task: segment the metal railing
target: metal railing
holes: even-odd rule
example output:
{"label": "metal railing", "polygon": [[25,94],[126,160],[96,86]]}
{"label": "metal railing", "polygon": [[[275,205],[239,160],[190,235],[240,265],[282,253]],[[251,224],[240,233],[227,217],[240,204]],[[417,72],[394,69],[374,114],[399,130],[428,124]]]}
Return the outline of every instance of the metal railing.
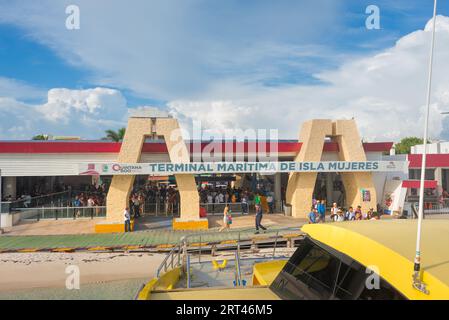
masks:
{"label": "metal railing", "polygon": [[182,261],[181,260],[183,248],[182,247],[182,242],[179,242],[179,244],[171,249],[169,253],[166,256],[158,268],[156,273],[156,277],[159,278],[161,274],[162,271],[165,272],[174,268],[182,265]]}
{"label": "metal railing", "polygon": [[241,272],[240,257],[240,255],[238,249],[235,253],[235,269],[236,267],[235,274],[235,286],[238,287],[242,286],[243,285]]}
{"label": "metal railing", "polygon": [[9,206],[10,210],[21,208],[26,208],[45,207],[43,206],[52,207],[64,207],[70,204],[71,199],[70,198],[70,191],[59,192],[40,196],[34,197],[24,198],[17,200],[9,202],[10,204]]}
{"label": "metal railing", "polygon": [[172,206],[167,202],[169,201],[157,201],[155,202],[145,201],[143,205],[143,214],[145,215],[158,216],[179,216],[180,214],[180,203],[176,203]]}
{"label": "metal railing", "polygon": [[[201,259],[203,254],[206,250],[206,246],[210,248],[207,251],[212,251],[212,245],[203,243],[203,241],[208,241],[212,235],[217,235],[217,231],[212,232],[192,233],[181,238],[177,245],[172,248],[161,263],[157,270],[156,275],[159,278],[162,272],[166,272],[176,267],[185,266],[186,261],[186,257],[189,253],[198,255],[198,263],[201,263]],[[271,255],[271,259],[274,259],[281,239],[284,240],[282,235],[291,232],[299,232],[299,228],[287,227],[265,232],[260,239],[266,242],[266,244],[260,243],[258,244],[259,248],[273,248]],[[251,248],[254,241],[249,236],[249,234],[253,235],[254,229],[249,229],[247,230],[226,231],[226,241],[231,245],[236,245],[236,254],[240,257],[242,245]]]}
{"label": "metal railing", "polygon": [[48,220],[52,219],[56,220],[61,219],[73,219],[90,218],[90,219],[106,217],[106,207],[102,206],[103,207],[53,207],[31,208],[23,208],[15,209],[16,213],[20,213],[20,220]]}
{"label": "metal railing", "polygon": [[[251,206],[247,203],[242,203],[240,202],[236,203],[232,203],[227,203],[228,207],[229,205],[229,209],[232,213],[239,214],[243,214],[254,213],[255,211],[254,206]],[[208,215],[222,215],[225,207],[226,203],[200,203],[200,208],[205,208]]]}
{"label": "metal railing", "polygon": [[[443,201],[435,202],[424,202],[424,217],[442,217],[448,215],[449,215],[449,199],[444,199]],[[414,213],[415,218],[416,218],[418,213],[419,207],[419,203],[415,202],[412,206]]]}

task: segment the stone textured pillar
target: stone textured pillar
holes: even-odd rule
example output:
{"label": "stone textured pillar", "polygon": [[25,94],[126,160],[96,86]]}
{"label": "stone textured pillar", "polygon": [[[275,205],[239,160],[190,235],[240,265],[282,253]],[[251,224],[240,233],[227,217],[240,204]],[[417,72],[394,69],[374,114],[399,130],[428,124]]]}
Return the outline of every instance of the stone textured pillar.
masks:
{"label": "stone textured pillar", "polygon": [[[163,136],[169,152],[170,160],[173,163],[190,163],[190,154],[183,139],[182,133],[177,120],[170,118],[158,118],[156,121],[156,128],[157,134]],[[199,195],[194,175],[188,174],[182,174],[180,175],[175,175],[176,180],[180,196],[180,214],[181,212],[180,220],[199,220]]]}
{"label": "stone textured pillar", "polygon": [[[332,134],[332,121],[327,119],[323,120],[316,119],[305,122],[302,127],[299,139],[302,143],[301,149],[295,158],[295,162],[314,161],[320,161],[322,155],[325,139],[325,137]],[[290,173],[286,193],[286,203],[292,205],[292,216],[298,218],[305,218],[310,211],[313,193],[317,177],[317,173],[307,173],[299,172],[297,173]]]}
{"label": "stone textured pillar", "polygon": [[[371,208],[376,208],[377,202],[377,198],[376,191],[371,172],[344,172],[341,174],[345,190],[346,200],[347,205],[355,207],[361,204],[363,212]],[[338,120],[333,123],[333,133],[334,139],[339,143],[339,161],[367,161],[363,145],[354,119],[350,120]],[[367,202],[362,202],[362,189],[369,190],[371,197],[371,201]]]}
{"label": "stone textured pillar", "polygon": [[[128,125],[117,162],[122,163],[138,163],[140,160],[141,150],[146,137],[155,135],[164,137],[172,164],[173,163],[186,163],[190,162],[189,152],[184,142],[177,120],[172,118],[157,118],[131,117],[128,122]],[[109,192],[107,198],[107,220],[122,222],[123,209],[129,205],[129,199],[135,177],[133,176],[117,176],[113,177]],[[185,174],[181,175],[175,175],[180,196],[181,211],[181,220],[192,220],[199,219],[199,197],[195,180],[193,175]]]}

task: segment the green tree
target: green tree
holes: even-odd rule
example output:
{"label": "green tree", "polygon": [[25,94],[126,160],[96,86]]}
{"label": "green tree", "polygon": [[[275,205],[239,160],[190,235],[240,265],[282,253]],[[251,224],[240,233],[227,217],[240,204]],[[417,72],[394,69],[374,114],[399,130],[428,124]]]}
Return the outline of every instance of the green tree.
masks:
{"label": "green tree", "polygon": [[395,150],[396,154],[409,154],[412,146],[423,144],[423,140],[422,138],[414,137],[404,137],[400,142],[395,144]]}
{"label": "green tree", "polygon": [[40,134],[39,135],[35,135],[32,139],[33,140],[48,140],[49,136],[48,138],[48,135]]}
{"label": "green tree", "polygon": [[126,130],[126,128],[121,128],[116,131],[114,130],[107,130],[105,131],[106,135],[107,136],[102,139],[104,140],[108,140],[116,142],[122,141],[124,137]]}

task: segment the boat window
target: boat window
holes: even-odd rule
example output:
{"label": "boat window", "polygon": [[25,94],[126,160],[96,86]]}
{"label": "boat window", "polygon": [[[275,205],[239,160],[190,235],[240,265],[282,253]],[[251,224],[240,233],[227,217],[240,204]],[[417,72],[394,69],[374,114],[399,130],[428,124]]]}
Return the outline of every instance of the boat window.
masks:
{"label": "boat window", "polygon": [[338,276],[337,283],[334,296],[338,299],[342,299],[346,300],[355,299],[358,297],[364,286],[363,285],[365,280],[367,276],[365,272],[365,268],[360,264],[354,261],[348,264],[342,262]]}
{"label": "boat window", "polygon": [[342,299],[346,300],[357,299],[371,300],[388,299],[405,299],[402,295],[384,280],[380,278],[380,289],[368,290],[365,285],[368,274],[365,267],[356,261],[345,255],[323,244],[318,244],[307,237],[300,245],[286,265],[273,282],[270,289],[283,299]]}
{"label": "boat window", "polygon": [[285,299],[329,299],[332,295],[334,291],[338,272],[341,263],[339,259],[311,242],[304,242],[301,246],[295,253],[280,274],[273,283],[273,290]]}

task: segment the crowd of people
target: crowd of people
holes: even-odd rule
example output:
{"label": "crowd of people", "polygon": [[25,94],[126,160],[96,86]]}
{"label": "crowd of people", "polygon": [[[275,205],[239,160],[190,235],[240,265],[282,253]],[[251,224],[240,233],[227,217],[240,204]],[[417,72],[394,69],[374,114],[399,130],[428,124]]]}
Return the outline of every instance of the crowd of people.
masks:
{"label": "crowd of people", "polygon": [[230,186],[224,187],[207,186],[203,188],[199,188],[200,200],[201,204],[206,205],[209,212],[214,212],[215,207],[222,208],[222,206],[217,206],[215,205],[235,204],[241,204],[241,210],[243,214],[249,214],[249,207],[255,206],[255,200],[257,196],[266,196],[267,204],[269,209],[269,213],[274,213],[274,195],[270,192],[264,192],[257,190],[254,192],[247,189],[231,187]]}
{"label": "crowd of people", "polygon": [[[333,203],[331,208],[329,217],[331,221],[336,222],[350,221],[369,220],[379,220],[381,215],[372,208],[364,212],[359,204],[355,209],[351,206],[347,209],[338,206],[337,203]],[[314,198],[311,210],[307,217],[309,223],[324,223],[326,220],[326,204],[325,200],[315,200]]]}

